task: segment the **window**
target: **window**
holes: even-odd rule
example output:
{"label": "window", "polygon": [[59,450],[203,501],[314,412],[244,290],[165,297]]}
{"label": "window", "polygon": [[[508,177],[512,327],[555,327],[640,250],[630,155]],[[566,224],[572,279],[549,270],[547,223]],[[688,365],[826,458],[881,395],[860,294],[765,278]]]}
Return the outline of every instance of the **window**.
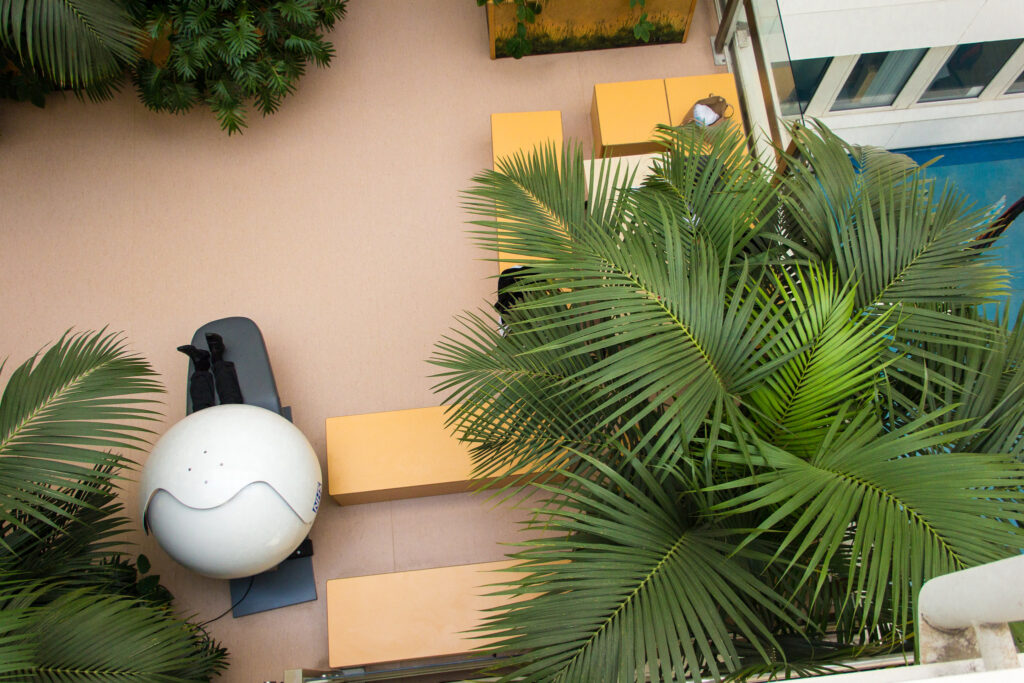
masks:
{"label": "window", "polygon": [[892,104],[912,73],[920,62],[927,50],[921,49],[861,54],[831,109],[837,111],[860,108],[888,106]]}
{"label": "window", "polygon": [[1023,41],[1018,39],[960,45],[956,48],[919,101],[924,102],[977,97]]}
{"label": "window", "polygon": [[782,62],[773,63],[772,69],[779,100],[780,111],[784,116],[799,115],[805,110],[809,101],[820,83],[825,72],[831,62],[832,57],[824,57],[792,61],[788,63]]}
{"label": "window", "polygon": [[1009,87],[1006,92],[1008,94],[1020,93],[1024,93],[1024,72],[1022,72],[1017,78]]}

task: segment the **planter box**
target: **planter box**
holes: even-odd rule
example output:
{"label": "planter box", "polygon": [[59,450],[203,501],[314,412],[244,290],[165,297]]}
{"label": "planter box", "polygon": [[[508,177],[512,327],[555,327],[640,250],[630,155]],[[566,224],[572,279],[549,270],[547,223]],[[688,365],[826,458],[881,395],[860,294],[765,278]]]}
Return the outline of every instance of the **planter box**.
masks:
{"label": "planter box", "polygon": [[[678,43],[685,42],[697,0],[647,0],[644,8],[630,8],[630,0],[546,0],[534,23],[526,25],[528,38],[532,44],[532,55],[655,44]],[[515,34],[517,22],[514,3],[507,0],[498,5],[488,2],[487,13],[491,59],[510,56],[504,46],[507,40]],[[654,25],[648,43],[635,39],[632,29],[643,12],[647,12],[649,22]]]}

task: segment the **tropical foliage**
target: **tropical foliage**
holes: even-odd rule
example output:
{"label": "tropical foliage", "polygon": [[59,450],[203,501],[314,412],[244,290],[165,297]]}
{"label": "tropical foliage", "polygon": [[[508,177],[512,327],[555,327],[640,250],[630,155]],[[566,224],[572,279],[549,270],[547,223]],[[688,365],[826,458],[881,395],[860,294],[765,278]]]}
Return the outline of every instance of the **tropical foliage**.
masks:
{"label": "tropical foliage", "polygon": [[44,106],[48,94],[65,90],[97,100],[110,98],[129,76],[145,105],[155,111],[181,113],[199,104],[208,105],[229,135],[245,127],[248,105],[266,115],[276,112],[285,96],[292,94],[310,62],[322,68],[329,64],[335,51],[324,35],[344,16],[347,0],[286,0],[270,2],[243,2],[236,0],[93,0],[0,0],[0,96]]}
{"label": "tropical foliage", "polygon": [[225,666],[226,653],[198,626],[173,615],[170,594],[161,585],[143,555],[134,560],[123,554],[123,533],[128,522],[116,497],[121,471],[133,463],[118,452],[141,449],[149,432],[143,425],[157,415],[145,395],[161,390],[148,363],[127,350],[118,336],[103,333],[67,335],[14,370],[0,399],[0,681],[135,681],[152,682],[207,681]]}
{"label": "tropical foliage", "polygon": [[796,150],[775,173],[754,161],[736,129],[689,126],[660,132],[665,151],[642,186],[610,165],[586,182],[581,150],[573,145],[512,157],[478,176],[466,199],[480,247],[528,265],[508,291],[519,300],[497,320],[486,312],[465,314],[434,354],[454,431],[473,447],[476,472],[481,478],[511,467],[547,495],[528,526],[542,532],[513,555],[521,562],[496,590],[518,598],[488,614],[480,630],[513,668],[506,680],[602,681],[669,680],[816,668],[836,658],[911,645],[916,592],[929,577],[1017,554],[1021,545],[1024,408],[1024,325],[1011,326],[1005,304],[990,321],[978,307],[998,308],[1008,278],[983,235],[993,217],[955,189],[934,184],[909,158],[882,150],[845,144],[823,126],[793,129]]}
{"label": "tropical foliage", "polygon": [[126,68],[136,57],[143,34],[134,25],[124,5],[118,0],[45,0],[41,2],[27,2],[23,0],[0,0],[0,97],[31,102],[41,108],[50,92],[66,89],[98,99],[107,98],[116,90]]}
{"label": "tropical foliage", "polygon": [[334,47],[323,37],[344,14],[347,0],[292,0],[252,2],[245,0],[130,0],[133,13],[141,21],[153,43],[146,56],[137,63],[132,73],[132,79],[143,102],[152,110],[180,113],[198,104],[207,104],[228,134],[239,132],[246,124],[246,105],[252,103],[264,116],[276,112],[283,98],[293,92],[308,63],[325,68],[334,56]]}

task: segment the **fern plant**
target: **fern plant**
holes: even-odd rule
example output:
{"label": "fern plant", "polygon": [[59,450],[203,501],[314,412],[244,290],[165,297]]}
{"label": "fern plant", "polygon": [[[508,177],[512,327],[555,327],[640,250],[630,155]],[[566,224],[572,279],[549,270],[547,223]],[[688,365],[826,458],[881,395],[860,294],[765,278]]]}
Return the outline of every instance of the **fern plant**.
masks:
{"label": "fern plant", "polygon": [[102,333],[68,335],[12,372],[0,401],[0,681],[26,682],[131,681],[162,683],[208,681],[226,666],[226,652],[199,626],[177,617],[171,609],[171,595],[150,572],[144,555],[134,560],[124,555],[122,533],[128,524],[117,498],[117,483],[132,462],[119,452],[141,449],[149,432],[143,425],[156,416],[146,395],[161,390],[148,363],[128,351],[116,335]]}
{"label": "fern plant", "polygon": [[129,6],[152,42],[133,70],[132,79],[142,100],[150,109],[175,113],[185,112],[198,104],[206,104],[215,114],[222,128],[230,134],[238,132],[246,125],[248,106],[253,106],[264,115],[275,113],[286,96],[293,93],[309,62],[321,68],[327,66],[334,55],[334,49],[324,36],[345,13],[347,0],[284,0],[276,2],[236,0],[132,0]]}

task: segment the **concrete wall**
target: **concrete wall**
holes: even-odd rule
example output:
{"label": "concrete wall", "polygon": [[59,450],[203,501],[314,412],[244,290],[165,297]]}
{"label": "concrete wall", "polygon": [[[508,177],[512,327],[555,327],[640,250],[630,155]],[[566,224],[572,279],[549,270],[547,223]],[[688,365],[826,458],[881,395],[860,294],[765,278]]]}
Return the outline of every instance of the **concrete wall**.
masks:
{"label": "concrete wall", "polygon": [[938,46],[1024,37],[1024,3],[1019,0],[826,0],[778,0],[790,53],[793,60],[830,56]]}

